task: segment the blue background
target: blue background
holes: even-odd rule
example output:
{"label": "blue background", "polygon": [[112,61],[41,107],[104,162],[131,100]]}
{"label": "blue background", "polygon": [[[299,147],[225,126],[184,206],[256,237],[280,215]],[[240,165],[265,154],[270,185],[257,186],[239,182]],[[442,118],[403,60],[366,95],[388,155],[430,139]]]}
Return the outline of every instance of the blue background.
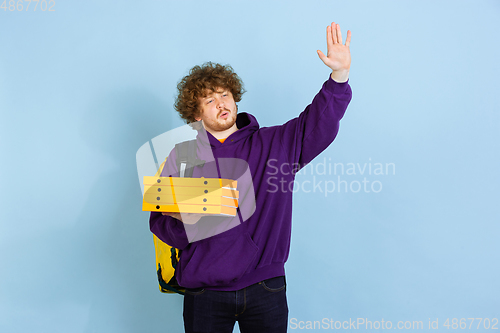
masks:
{"label": "blue background", "polygon": [[[382,175],[340,175],[345,181],[378,181],[384,186],[379,193],[299,191],[294,196],[293,231],[290,258],[286,265],[290,316],[299,322],[364,318],[373,321],[422,321],[427,329],[429,319],[439,319],[439,332],[447,318],[500,318],[499,261],[499,102],[500,50],[498,43],[500,5],[498,1],[274,1],[94,1],[75,2],[55,0],[54,12],[33,11],[35,2],[27,11],[0,10],[0,174],[0,332],[182,332],[182,297],[158,292],[152,237],[148,224],[148,213],[142,212],[135,157],[136,150],[151,138],[183,124],[172,108],[176,84],[192,66],[208,61],[230,63],[243,80],[247,91],[238,109],[255,115],[263,127],[281,124],[301,113],[330,74],[315,52],[318,48],[326,52],[325,31],[331,20],[340,24],[344,38],[348,29],[352,31],[350,84],[354,93],[336,141],[313,162],[350,163],[394,163],[396,172]],[[339,175],[299,174],[296,183],[336,180]]]}

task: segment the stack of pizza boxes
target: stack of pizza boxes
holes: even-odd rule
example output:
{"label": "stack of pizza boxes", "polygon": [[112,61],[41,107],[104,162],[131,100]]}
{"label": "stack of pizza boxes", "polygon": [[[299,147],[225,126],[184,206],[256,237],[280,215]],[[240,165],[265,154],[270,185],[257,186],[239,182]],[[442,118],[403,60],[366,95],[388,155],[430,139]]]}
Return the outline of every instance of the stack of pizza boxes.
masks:
{"label": "stack of pizza boxes", "polygon": [[236,216],[238,205],[239,192],[237,190],[237,181],[229,179],[211,178],[160,177],[154,176],[155,177],[144,176],[144,182],[143,211],[186,213],[197,213],[209,215]]}

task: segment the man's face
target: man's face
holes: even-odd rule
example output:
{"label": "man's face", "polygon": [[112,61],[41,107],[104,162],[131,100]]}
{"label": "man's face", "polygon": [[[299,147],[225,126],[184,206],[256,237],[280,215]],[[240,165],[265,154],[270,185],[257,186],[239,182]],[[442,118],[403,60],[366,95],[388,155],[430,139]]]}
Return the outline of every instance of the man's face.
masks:
{"label": "man's face", "polygon": [[196,120],[202,120],[205,127],[209,132],[214,131],[224,131],[229,129],[235,124],[237,115],[237,107],[232,94],[229,90],[219,89],[217,91],[211,92],[205,97],[199,99],[200,113]]}

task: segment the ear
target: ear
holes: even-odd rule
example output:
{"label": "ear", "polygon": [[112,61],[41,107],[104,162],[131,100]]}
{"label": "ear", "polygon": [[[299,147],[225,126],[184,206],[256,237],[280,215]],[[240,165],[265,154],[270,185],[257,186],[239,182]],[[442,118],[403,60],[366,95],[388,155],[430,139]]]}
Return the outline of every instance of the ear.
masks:
{"label": "ear", "polygon": [[200,121],[201,119],[201,115],[202,111],[200,110],[198,110],[198,111],[194,118],[195,118],[196,121]]}

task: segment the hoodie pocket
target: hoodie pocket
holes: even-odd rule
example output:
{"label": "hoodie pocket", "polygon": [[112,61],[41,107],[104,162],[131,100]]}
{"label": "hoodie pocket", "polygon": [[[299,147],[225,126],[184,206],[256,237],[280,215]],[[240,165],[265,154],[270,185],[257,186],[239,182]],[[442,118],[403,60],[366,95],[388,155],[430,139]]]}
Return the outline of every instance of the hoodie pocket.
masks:
{"label": "hoodie pocket", "polygon": [[198,243],[192,254],[185,264],[184,269],[180,270],[178,278],[181,285],[188,288],[198,288],[202,287],[231,285],[242,277],[252,263],[259,249],[253,241],[248,233],[233,234],[223,237],[218,236],[210,238]]}

